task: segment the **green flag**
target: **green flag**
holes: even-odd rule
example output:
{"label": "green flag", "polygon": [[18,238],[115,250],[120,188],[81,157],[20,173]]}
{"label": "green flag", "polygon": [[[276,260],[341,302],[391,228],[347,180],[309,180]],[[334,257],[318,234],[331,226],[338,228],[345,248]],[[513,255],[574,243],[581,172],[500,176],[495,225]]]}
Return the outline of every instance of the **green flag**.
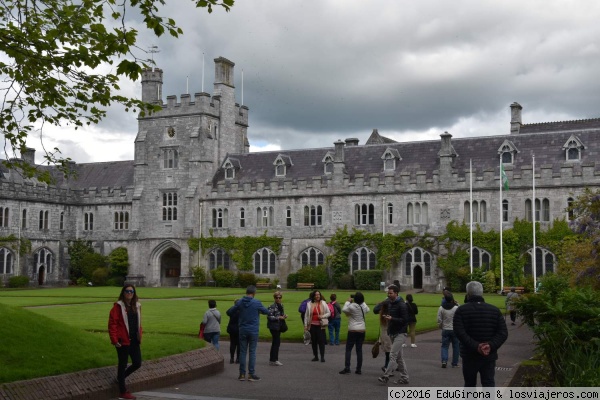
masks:
{"label": "green flag", "polygon": [[503,164],[501,164],[500,169],[501,174],[502,186],[504,190],[509,190],[509,185],[507,176],[504,169]]}

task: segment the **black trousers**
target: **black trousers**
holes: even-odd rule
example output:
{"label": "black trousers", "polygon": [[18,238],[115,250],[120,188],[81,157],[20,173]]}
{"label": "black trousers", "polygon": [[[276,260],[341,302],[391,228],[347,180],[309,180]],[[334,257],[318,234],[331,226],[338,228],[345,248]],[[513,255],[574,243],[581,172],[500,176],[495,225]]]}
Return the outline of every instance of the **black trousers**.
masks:
{"label": "black trousers", "polygon": [[[140,345],[140,343],[136,341],[132,341],[129,346],[116,347],[118,358],[118,366],[117,377],[120,393],[123,393],[127,391],[125,383],[125,378],[141,367],[142,359]],[[127,366],[129,357],[131,357],[131,365]]]}
{"label": "black trousers", "polygon": [[273,362],[278,361],[278,357],[281,340],[280,339],[281,332],[278,330],[269,329],[272,336],[272,340],[270,352],[270,361]]}
{"label": "black trousers", "polygon": [[230,359],[233,360],[235,355],[235,360],[239,360],[240,353],[239,336],[239,331],[234,332],[236,333],[230,333]]}
{"label": "black trousers", "polygon": [[320,325],[311,325],[309,330],[311,335],[312,348],[314,357],[318,357],[317,348],[318,347],[321,357],[321,359],[324,359],[325,345],[326,340],[325,329],[322,329]]}
{"label": "black trousers", "polygon": [[477,374],[479,373],[482,387],[495,387],[495,370],[496,360],[483,358],[463,358],[463,368],[462,368],[464,380],[464,387],[475,387],[477,384]]}
{"label": "black trousers", "polygon": [[361,371],[363,360],[362,346],[365,338],[365,332],[348,331],[345,353],[345,369],[349,370],[351,365],[351,355],[353,347],[356,346],[356,352],[357,358],[356,371]]}

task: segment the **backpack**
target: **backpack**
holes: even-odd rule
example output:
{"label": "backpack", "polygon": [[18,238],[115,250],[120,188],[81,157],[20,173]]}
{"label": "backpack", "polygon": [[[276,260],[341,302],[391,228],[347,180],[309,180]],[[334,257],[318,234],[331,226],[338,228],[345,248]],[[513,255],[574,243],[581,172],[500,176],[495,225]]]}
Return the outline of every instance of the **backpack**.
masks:
{"label": "backpack", "polygon": [[330,316],[328,318],[330,321],[334,319],[335,318],[336,310],[335,305],[331,302],[327,304],[330,312]]}
{"label": "backpack", "polygon": [[300,304],[299,309],[298,308],[299,313],[304,314],[306,311],[307,307],[307,303],[310,302],[310,299],[306,299]]}

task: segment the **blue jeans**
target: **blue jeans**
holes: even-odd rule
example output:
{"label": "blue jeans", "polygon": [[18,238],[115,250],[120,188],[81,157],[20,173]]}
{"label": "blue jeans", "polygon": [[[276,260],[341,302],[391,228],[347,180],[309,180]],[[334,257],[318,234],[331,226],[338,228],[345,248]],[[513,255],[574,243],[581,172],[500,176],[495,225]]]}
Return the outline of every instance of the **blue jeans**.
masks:
{"label": "blue jeans", "polygon": [[[332,346],[334,343],[339,345],[340,342],[339,337],[340,332],[341,318],[337,319],[333,319],[331,322],[330,320],[328,325],[329,337],[329,342]],[[335,333],[335,341],[334,338],[334,331]]]}
{"label": "blue jeans", "polygon": [[240,363],[239,370],[240,374],[246,374],[246,356],[249,351],[248,370],[249,375],[255,375],[256,351],[258,340],[258,334],[242,333],[240,332],[239,338],[240,344]]}
{"label": "blue jeans", "polygon": [[212,332],[210,333],[205,333],[204,336],[205,340],[210,343],[218,350],[219,350],[219,342],[220,332]]}
{"label": "blue jeans", "polygon": [[362,351],[362,347],[365,337],[365,332],[361,332],[349,331],[347,336],[347,340],[345,352],[345,369],[350,370],[351,363],[351,359],[352,347],[356,346],[357,361],[356,370],[360,372],[362,367],[363,357]]}
{"label": "blue jeans", "polygon": [[442,363],[447,363],[448,359],[448,350],[451,342],[452,344],[452,365],[454,366],[458,365],[459,357],[459,341],[456,335],[453,330],[448,330],[444,329],[442,332],[441,358]]}

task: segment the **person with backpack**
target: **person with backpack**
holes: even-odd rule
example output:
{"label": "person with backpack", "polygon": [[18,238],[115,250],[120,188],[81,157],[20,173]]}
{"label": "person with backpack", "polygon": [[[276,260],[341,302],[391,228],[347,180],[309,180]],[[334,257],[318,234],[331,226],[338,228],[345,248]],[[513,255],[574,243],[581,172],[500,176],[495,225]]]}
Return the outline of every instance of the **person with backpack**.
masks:
{"label": "person with backpack", "polygon": [[304,326],[304,322],[307,305],[311,300],[310,297],[301,302],[301,303],[298,309],[298,313],[299,312],[301,317],[302,323]]}
{"label": "person with backpack", "polygon": [[340,332],[341,320],[341,308],[337,301],[337,297],[335,293],[330,295],[330,301],[328,305],[331,315],[329,318],[328,330],[329,332],[329,345],[339,345],[340,343],[339,336]]}
{"label": "person with backpack", "polygon": [[205,326],[204,335],[204,339],[208,342],[212,344],[218,351],[219,349],[220,326],[221,320],[221,316],[220,312],[216,308],[216,301],[212,299],[208,301],[209,310],[206,311],[203,317],[202,322]]}

